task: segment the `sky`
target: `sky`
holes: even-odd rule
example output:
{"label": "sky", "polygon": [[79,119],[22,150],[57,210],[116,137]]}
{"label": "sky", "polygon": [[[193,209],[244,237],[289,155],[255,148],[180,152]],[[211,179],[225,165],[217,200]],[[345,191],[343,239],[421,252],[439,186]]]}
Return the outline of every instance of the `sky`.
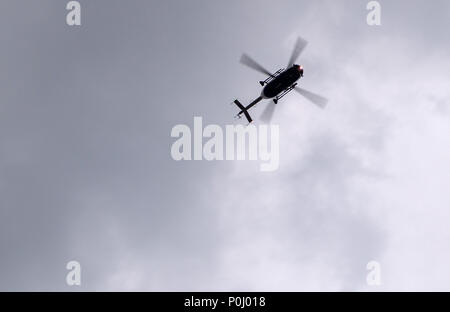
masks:
{"label": "sky", "polygon": [[[5,0],[0,3],[0,148],[0,291],[413,291],[450,291],[450,231],[447,221],[450,217],[450,165],[449,50],[450,2],[443,0],[381,1],[381,26],[367,26],[367,0],[324,1],[205,1],[155,1],[81,0],[81,26],[66,26],[66,2],[58,0]],[[228,104],[236,98],[247,104],[262,92],[258,81],[266,77],[239,64],[240,55],[247,52],[272,72],[285,66],[298,35],[310,42],[299,60],[306,72],[299,84],[330,99],[327,108],[322,111],[297,94],[289,94],[278,103],[273,122],[280,127],[280,168],[275,172],[260,172],[258,161],[174,161],[171,156],[171,129],[180,123],[192,126],[194,116],[202,116],[204,124],[235,125],[236,108]],[[81,286],[66,285],[67,263],[74,260],[81,264]],[[366,264],[376,260],[380,266],[381,286],[368,286]],[[266,104],[262,103],[251,112],[257,118]]]}

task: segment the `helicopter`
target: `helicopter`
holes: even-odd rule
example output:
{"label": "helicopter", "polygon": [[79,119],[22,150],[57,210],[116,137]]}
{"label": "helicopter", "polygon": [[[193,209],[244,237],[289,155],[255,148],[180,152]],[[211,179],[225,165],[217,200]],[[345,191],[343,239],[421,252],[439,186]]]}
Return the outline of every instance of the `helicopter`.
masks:
{"label": "helicopter", "polygon": [[[308,43],[305,39],[298,37],[295,44],[294,48],[286,68],[282,68],[272,74],[252,58],[245,53],[241,56],[240,63],[268,76],[268,78],[259,82],[260,85],[264,87],[261,92],[260,96],[246,106],[242,105],[237,99],[233,102],[241,111],[235,117],[240,118],[244,115],[250,124],[253,121],[248,110],[260,102],[264,99],[273,99],[274,104],[278,104],[279,100],[289,93],[294,90],[321,108],[325,108],[328,102],[327,98],[302,88],[298,87],[298,80],[304,76],[304,69],[302,65],[295,64],[297,59],[306,47]],[[268,123],[271,119],[276,106],[269,104],[264,111],[261,118]]]}

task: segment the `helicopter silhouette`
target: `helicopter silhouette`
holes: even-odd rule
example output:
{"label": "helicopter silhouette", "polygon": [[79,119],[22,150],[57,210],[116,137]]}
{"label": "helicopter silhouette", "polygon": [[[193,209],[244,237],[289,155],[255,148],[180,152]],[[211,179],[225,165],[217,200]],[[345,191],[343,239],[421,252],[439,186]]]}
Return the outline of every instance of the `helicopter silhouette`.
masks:
{"label": "helicopter silhouette", "polygon": [[[236,118],[241,118],[243,114],[250,124],[253,121],[248,111],[251,108],[260,102],[264,99],[273,99],[274,104],[277,104],[279,100],[289,93],[294,90],[321,108],[325,108],[328,102],[327,98],[302,88],[298,87],[298,80],[303,77],[304,69],[302,65],[294,64],[307,45],[307,41],[300,37],[298,37],[286,69],[282,68],[272,74],[257,62],[245,53],[241,56],[240,63],[268,76],[268,78],[259,82],[263,88],[259,97],[246,106],[242,105],[237,99],[233,102],[241,110],[236,116]],[[264,111],[262,115],[263,121],[270,122],[276,105],[269,104]]]}

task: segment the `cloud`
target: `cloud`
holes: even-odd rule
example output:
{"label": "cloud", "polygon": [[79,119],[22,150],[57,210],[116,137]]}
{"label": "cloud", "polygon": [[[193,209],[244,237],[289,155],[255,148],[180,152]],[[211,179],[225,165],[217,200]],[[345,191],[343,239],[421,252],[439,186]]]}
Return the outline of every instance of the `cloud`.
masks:
{"label": "cloud", "polygon": [[[376,260],[381,263],[383,286],[375,290],[448,290],[447,211],[448,155],[446,140],[449,123],[448,62],[445,58],[449,43],[437,37],[448,21],[446,1],[430,6],[417,0],[413,5],[383,3],[382,27],[373,29],[365,25],[365,3],[344,6],[327,0],[313,5],[286,0],[284,9],[274,10],[268,2],[258,8],[258,19],[254,18],[254,5],[237,1],[210,4],[166,2],[158,5],[133,2],[124,7],[117,1],[104,8],[98,3],[86,3],[82,29],[73,32],[64,25],[64,6],[57,8],[52,1],[32,5],[16,1],[7,7],[24,19],[2,19],[1,33],[11,41],[0,57],[2,89],[0,133],[1,250],[2,254],[0,290],[74,290],[65,286],[65,263],[76,259],[82,264],[82,290],[373,290],[365,285],[367,261]],[[203,115],[205,123],[227,124],[233,120],[228,104],[237,95],[244,102],[259,94],[258,75],[238,65],[240,52],[247,51],[271,70],[283,66],[298,33],[310,41],[301,61],[306,70],[301,86],[327,96],[332,101],[324,112],[294,93],[286,96],[277,108],[274,121],[280,123],[280,171],[262,174],[254,162],[174,162],[170,156],[170,129],[177,123],[191,123],[194,115]],[[255,108],[256,117],[264,105]],[[419,26],[417,16],[425,16]]]}
{"label": "cloud", "polygon": [[[342,55],[320,59],[322,68],[333,67],[331,76],[324,73],[319,85],[326,86],[327,96],[332,100],[325,113],[309,107],[305,100],[289,98],[279,110],[278,120],[282,125],[281,171],[277,174],[262,177],[253,173],[251,167],[238,166],[225,184],[239,186],[223,195],[221,209],[226,211],[223,223],[230,225],[228,243],[223,253],[225,275],[230,277],[230,288],[238,281],[252,290],[374,290],[365,285],[365,265],[372,260],[380,261],[384,274],[384,285],[377,290],[448,290],[450,285],[447,272],[448,254],[445,247],[449,233],[445,225],[449,201],[445,188],[448,182],[447,160],[450,152],[445,143],[449,116],[445,111],[450,98],[446,85],[449,64],[437,49],[426,55],[411,42],[387,37],[376,38],[359,44],[350,57],[336,61]],[[315,49],[337,52],[337,46],[331,43]]]}

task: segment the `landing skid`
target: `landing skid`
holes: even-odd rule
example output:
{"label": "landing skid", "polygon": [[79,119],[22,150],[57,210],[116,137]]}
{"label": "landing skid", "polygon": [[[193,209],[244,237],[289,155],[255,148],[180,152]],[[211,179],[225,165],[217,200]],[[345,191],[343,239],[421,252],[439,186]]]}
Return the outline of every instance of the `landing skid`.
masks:
{"label": "landing skid", "polygon": [[283,69],[280,69],[276,72],[268,77],[267,79],[263,81],[259,81],[259,83],[261,86],[265,86],[264,85],[269,83],[279,75],[283,72],[284,72],[285,69],[281,68]]}
{"label": "landing skid", "polygon": [[294,83],[293,85],[283,91],[273,99],[273,101],[276,105],[277,104],[279,100],[285,96],[287,94],[293,90],[297,85],[297,83]]}

